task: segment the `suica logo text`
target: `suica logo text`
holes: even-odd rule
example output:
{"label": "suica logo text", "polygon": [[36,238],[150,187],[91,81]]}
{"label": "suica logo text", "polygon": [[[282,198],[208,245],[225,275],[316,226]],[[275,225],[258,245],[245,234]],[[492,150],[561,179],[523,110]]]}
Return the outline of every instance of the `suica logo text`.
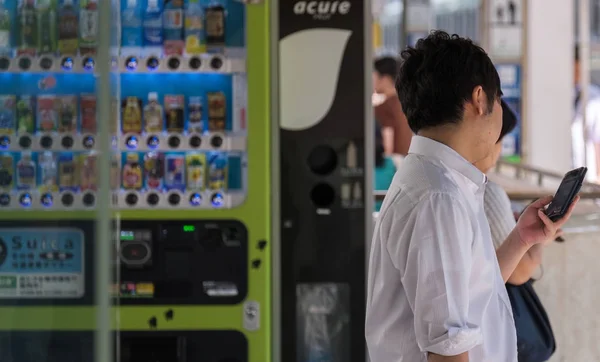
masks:
{"label": "suica logo text", "polygon": [[342,15],[348,14],[352,4],[348,1],[297,1],[294,6],[294,13],[297,15],[309,15],[318,20],[326,20],[337,14]]}

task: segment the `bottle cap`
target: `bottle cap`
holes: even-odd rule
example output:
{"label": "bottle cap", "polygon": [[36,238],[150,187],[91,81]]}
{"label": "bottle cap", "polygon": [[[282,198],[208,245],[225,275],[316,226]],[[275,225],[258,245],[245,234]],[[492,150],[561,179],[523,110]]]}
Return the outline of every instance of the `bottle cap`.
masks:
{"label": "bottle cap", "polygon": [[152,92],[148,94],[148,97],[149,101],[157,101],[158,99],[158,94],[156,92]]}

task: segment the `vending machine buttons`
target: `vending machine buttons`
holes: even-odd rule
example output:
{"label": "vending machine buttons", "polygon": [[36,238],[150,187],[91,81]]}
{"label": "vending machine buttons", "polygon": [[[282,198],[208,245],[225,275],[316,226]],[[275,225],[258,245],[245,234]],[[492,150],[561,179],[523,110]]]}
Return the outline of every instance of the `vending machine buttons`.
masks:
{"label": "vending machine buttons", "polygon": [[53,66],[53,61],[51,58],[47,57],[42,57],[39,62],[39,65],[42,70],[46,71],[50,70]]}
{"label": "vending machine buttons", "polygon": [[45,207],[51,207],[53,204],[53,197],[51,193],[45,193],[47,194],[43,194],[41,198],[41,204]]}
{"label": "vending machine buttons", "polygon": [[194,70],[198,70],[201,67],[202,63],[201,59],[198,57],[192,57],[189,62],[189,65],[190,69]]}
{"label": "vending machine buttons", "polygon": [[10,137],[6,135],[4,135],[0,137],[0,148],[2,149],[6,149],[10,147],[11,141]]}
{"label": "vending machine buttons", "polygon": [[160,199],[157,193],[152,193],[147,196],[147,201],[148,205],[153,206],[157,205],[158,204]]}
{"label": "vending machine buttons", "polygon": [[48,149],[52,148],[53,142],[53,140],[51,136],[47,135],[40,137],[40,147],[44,149]]}
{"label": "vending machine buttons", "polygon": [[217,135],[212,137],[210,142],[212,147],[217,149],[221,147],[223,144],[223,139],[221,136]]}
{"label": "vending machine buttons", "polygon": [[224,63],[222,58],[217,56],[218,57],[213,57],[210,62],[210,66],[213,70],[217,71],[220,70]]}
{"label": "vending machine buttons", "polygon": [[138,146],[138,142],[139,144],[137,137],[132,135],[127,137],[125,143],[126,143],[126,147],[131,150],[136,149]]}
{"label": "vending machine buttons", "polygon": [[70,149],[73,147],[74,143],[73,137],[69,136],[66,136],[62,138],[61,145],[66,149]]}
{"label": "vending machine buttons", "polygon": [[82,146],[86,149],[91,149],[93,148],[95,144],[95,140],[93,136],[89,135],[85,136],[84,135],[82,142]]}
{"label": "vending machine buttons", "polygon": [[30,69],[32,64],[32,62],[30,58],[25,56],[18,59],[18,66],[21,70],[26,71]]}
{"label": "vending machine buttons", "polygon": [[179,147],[181,142],[179,136],[170,136],[168,140],[168,143],[169,147],[174,149]]}
{"label": "vending machine buttons", "polygon": [[63,206],[68,207],[72,206],[74,202],[74,196],[70,193],[64,193],[61,197],[61,201],[63,205]]}
{"label": "vending machine buttons", "polygon": [[155,57],[151,57],[147,60],[146,64],[147,68],[149,71],[153,71],[157,69],[160,65],[160,61]]}
{"label": "vending machine buttons", "polygon": [[82,200],[84,206],[89,207],[93,206],[95,203],[95,198],[94,194],[91,193],[87,193],[83,195]]}
{"label": "vending machine buttons", "polygon": [[32,141],[30,137],[28,136],[21,136],[19,139],[19,146],[23,149],[28,149],[31,147]]}
{"label": "vending machine buttons", "polygon": [[21,194],[19,198],[19,203],[24,207],[30,207],[32,204],[32,198],[30,194],[28,193],[23,193],[25,194]]}
{"label": "vending machine buttons", "polygon": [[153,136],[148,137],[147,142],[147,146],[151,149],[153,149],[159,146],[160,142],[160,138],[155,135],[151,135]]}
{"label": "vending machine buttons", "polygon": [[73,70],[74,64],[73,58],[69,57],[66,57],[61,60],[61,67],[63,71],[69,71]]}
{"label": "vending machine buttons", "polygon": [[94,59],[90,57],[86,57],[85,59],[84,57],[83,63],[82,65],[84,70],[89,71],[93,71],[95,67],[95,61]]}
{"label": "vending machine buttons", "polygon": [[5,57],[0,57],[0,71],[5,71],[9,69],[10,67],[11,62],[9,58]]}
{"label": "vending machine buttons", "polygon": [[138,201],[138,196],[135,194],[133,193],[129,193],[125,198],[125,203],[126,201],[127,205],[132,206],[136,205]]}
{"label": "vending machine buttons", "polygon": [[167,64],[169,69],[172,70],[177,70],[180,66],[181,62],[179,58],[175,57],[171,57],[168,61]]}
{"label": "vending machine buttons", "polygon": [[11,201],[11,197],[10,195],[6,193],[2,193],[1,195],[0,193],[0,206],[5,207],[10,205]]}
{"label": "vending machine buttons", "polygon": [[181,199],[181,197],[179,194],[175,193],[171,194],[170,194],[168,198],[168,201],[170,205],[175,206],[179,204]]}
{"label": "vending machine buttons", "polygon": [[138,62],[137,58],[132,56],[133,57],[128,57],[125,62],[125,66],[127,70],[131,71],[135,71],[136,70],[138,66]]}
{"label": "vending machine buttons", "polygon": [[202,198],[201,194],[197,193],[193,193],[190,197],[190,205],[194,206],[200,206],[202,202]]}
{"label": "vending machine buttons", "polygon": [[211,203],[213,207],[217,208],[223,206],[224,202],[224,198],[222,194],[217,192],[218,193],[214,193],[211,198]]}
{"label": "vending machine buttons", "polygon": [[189,143],[191,148],[198,148],[200,147],[202,143],[202,138],[199,136],[195,135],[191,137],[190,138]]}

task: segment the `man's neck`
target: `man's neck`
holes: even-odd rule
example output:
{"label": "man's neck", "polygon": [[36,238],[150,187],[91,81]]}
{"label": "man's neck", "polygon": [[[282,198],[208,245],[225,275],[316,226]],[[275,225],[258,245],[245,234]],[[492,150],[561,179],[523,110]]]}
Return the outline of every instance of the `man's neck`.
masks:
{"label": "man's neck", "polygon": [[420,136],[426,137],[441,143],[451,148],[455,151],[471,164],[481,160],[482,158],[477,150],[470,146],[473,138],[460,132],[457,126],[448,126],[437,129],[422,130],[417,134]]}

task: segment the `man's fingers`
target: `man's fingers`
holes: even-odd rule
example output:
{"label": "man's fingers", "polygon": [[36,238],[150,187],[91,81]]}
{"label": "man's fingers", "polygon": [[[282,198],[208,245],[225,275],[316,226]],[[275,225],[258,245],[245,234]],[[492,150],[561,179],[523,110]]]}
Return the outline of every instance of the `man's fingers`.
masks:
{"label": "man's fingers", "polygon": [[544,230],[545,236],[548,237],[552,237],[555,233],[557,229],[554,222],[545,214],[544,210],[540,209],[538,211],[538,215],[544,224],[545,225]]}
{"label": "man's fingers", "polygon": [[541,198],[533,202],[530,206],[535,208],[540,209],[544,207],[550,203],[554,197],[553,195],[549,195]]}

